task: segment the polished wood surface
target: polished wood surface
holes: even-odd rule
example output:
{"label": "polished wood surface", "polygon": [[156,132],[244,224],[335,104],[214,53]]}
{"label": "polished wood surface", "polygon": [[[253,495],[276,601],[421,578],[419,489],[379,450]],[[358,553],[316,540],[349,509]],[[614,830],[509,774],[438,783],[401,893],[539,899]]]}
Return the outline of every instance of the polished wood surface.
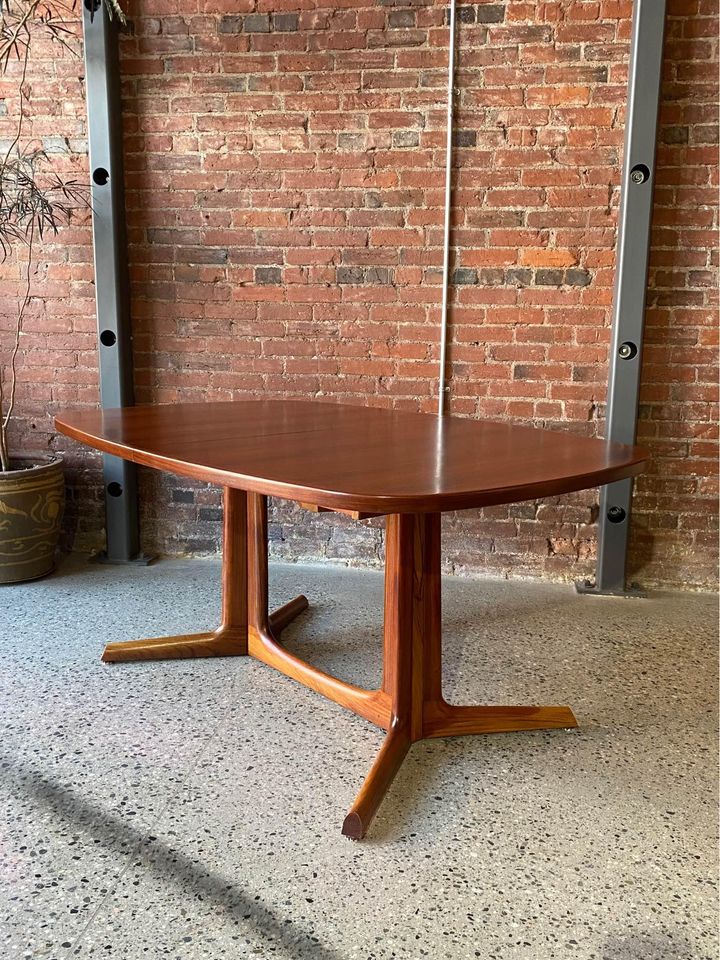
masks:
{"label": "polished wood surface", "polygon": [[247,553],[246,548],[247,496],[245,492],[225,487],[224,497],[221,623],[215,631],[153,639],[108,643],[101,658],[105,662],[120,662],[239,655],[247,654],[248,632]]}
{"label": "polished wood surface", "polygon": [[[221,602],[221,624],[214,631],[149,639],[113,642],[106,645],[101,660],[110,663],[156,660],[248,655],[249,608],[247,530],[251,520],[248,515],[248,496],[245,492],[231,488],[224,488],[224,495],[222,587]],[[308,599],[301,594],[269,615],[266,609],[263,617],[276,637],[293,620],[308,607]],[[255,599],[252,616],[257,616]]]}
{"label": "polished wood surface", "polygon": [[423,737],[423,707],[426,694],[439,695],[440,676],[432,677],[430,664],[440,667],[432,649],[440,644],[440,514],[390,515],[386,522],[386,556],[384,610],[384,651],[382,689],[391,702],[391,718],[387,736],[343,825],[343,833],[354,839],[362,838],[412,743]]}
{"label": "polished wood surface", "polygon": [[383,728],[387,728],[390,720],[390,702],[382,690],[369,691],[335,678],[312,666],[288,651],[280,644],[272,618],[268,616],[267,511],[267,498],[261,495],[249,494],[249,505],[248,548],[250,571],[250,597],[249,650],[250,654],[275,669]]}
{"label": "polished wood surface", "polygon": [[442,692],[440,536],[440,514],[418,515],[394,515],[387,518],[384,618],[384,659],[382,689],[389,699],[391,710],[387,736],[343,824],[343,833],[353,839],[362,839],[412,743],[425,738],[480,733],[502,733],[536,729],[577,727],[577,721],[568,706],[453,706],[444,700]]}
{"label": "polished wood surface", "polygon": [[[343,823],[343,834],[362,839],[412,744],[422,738],[576,727],[575,716],[567,706],[457,706],[446,703],[442,695],[440,510],[538,497],[611,481],[639,472],[645,455],[640,450],[572,436],[505,425],[324,404],[266,401],[71,413],[58,417],[58,428],[92,446],[152,466],[224,485],[224,516],[221,623],[214,632],[108,644],[102,658],[109,662],[248,654],[387,731],[385,739]],[[315,510],[336,509],[357,519],[386,513],[386,544],[382,683],[377,690],[367,690],[328,675],[286,649],[279,638],[283,629],[309,606],[305,596],[296,597],[273,614],[268,613],[267,493],[287,497]]]}
{"label": "polished wood surface", "polygon": [[560,431],[542,430],[505,423],[309,401],[265,400],[130,407],[118,410],[75,410],[56,415],[57,430],[86,444],[135,462],[206,481],[323,507],[372,514],[438,512],[545,497],[607,483],[639,473],[646,455],[642,450]]}
{"label": "polished wood surface", "polygon": [[300,506],[307,511],[320,514],[323,513],[333,512],[348,516],[355,520],[362,520],[382,516],[382,514],[376,512],[372,513],[345,509],[324,507],[317,504],[311,503],[300,502]]}
{"label": "polished wood surface", "polygon": [[221,626],[214,632],[108,644],[102,658],[106,663],[196,657],[249,655],[386,730],[386,737],[343,824],[342,833],[353,839],[362,839],[412,744],[422,738],[577,726],[575,718],[569,707],[539,706],[455,706],[447,703],[442,696],[440,535],[440,514],[397,514],[387,517],[382,683],[377,690],[366,690],[327,674],[286,650],[279,639],[283,628],[309,607],[307,598],[301,594],[270,615],[268,611],[267,497],[226,487],[224,494],[224,546],[222,576]]}

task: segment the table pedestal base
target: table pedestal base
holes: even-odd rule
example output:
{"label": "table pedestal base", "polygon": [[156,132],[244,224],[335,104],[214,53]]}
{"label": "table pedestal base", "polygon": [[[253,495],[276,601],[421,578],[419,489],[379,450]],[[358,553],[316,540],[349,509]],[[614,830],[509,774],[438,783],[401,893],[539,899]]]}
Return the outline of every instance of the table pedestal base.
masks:
{"label": "table pedestal base", "polygon": [[403,514],[387,516],[382,685],[376,690],[367,690],[342,681],[315,668],[286,650],[277,639],[283,628],[309,606],[306,598],[300,595],[272,614],[268,613],[267,497],[225,488],[222,612],[221,626],[213,632],[106,645],[103,657],[105,662],[234,655],[250,655],[388,731],[387,736],[343,825],[343,834],[354,839],[362,838],[412,743],[424,738],[578,726],[570,707],[563,706],[453,706],[442,697],[441,642],[440,514]]}

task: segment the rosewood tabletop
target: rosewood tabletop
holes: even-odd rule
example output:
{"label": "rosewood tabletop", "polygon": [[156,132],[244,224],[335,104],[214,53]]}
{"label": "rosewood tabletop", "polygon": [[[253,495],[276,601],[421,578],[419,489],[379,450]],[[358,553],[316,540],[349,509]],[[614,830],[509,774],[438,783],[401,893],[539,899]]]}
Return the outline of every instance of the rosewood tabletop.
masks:
{"label": "rosewood tabletop", "polygon": [[111,410],[82,410],[57,415],[56,426],[62,433],[109,453],[141,464],[219,484],[333,508],[386,513],[407,513],[454,510],[549,496],[612,482],[639,472],[645,455],[638,449],[582,437],[569,432],[541,430],[504,423],[437,416],[323,402],[267,400],[131,407]]}
{"label": "rosewood tabletop", "polygon": [[[647,455],[640,449],[581,436],[569,431],[551,431],[509,424],[308,401],[263,400],[234,402],[143,406],[112,410],[73,410],[56,416],[57,430],[87,445],[143,465],[221,485],[224,489],[221,625],[213,632],[109,643],[102,657],[107,662],[193,657],[250,655],[386,730],[385,740],[343,824],[343,833],[355,839],[362,838],[412,743],[423,738],[577,726],[572,710],[566,706],[460,706],[447,703],[442,695],[440,518],[441,512],[552,496],[613,482],[640,473]],[[377,690],[366,690],[326,674],[287,650],[279,639],[283,629],[309,606],[301,595],[271,614],[268,609],[267,496],[298,501],[308,509],[340,511],[356,518],[385,515],[385,582],[382,683]]]}

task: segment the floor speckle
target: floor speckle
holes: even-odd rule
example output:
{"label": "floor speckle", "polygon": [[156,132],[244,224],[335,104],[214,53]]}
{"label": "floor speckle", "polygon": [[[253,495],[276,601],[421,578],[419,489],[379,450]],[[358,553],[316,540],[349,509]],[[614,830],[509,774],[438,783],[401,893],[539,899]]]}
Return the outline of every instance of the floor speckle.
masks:
{"label": "floor speckle", "polygon": [[[6,960],[81,958],[205,960],[252,958],[294,960],[713,960],[717,959],[717,602],[707,594],[658,594],[645,601],[576,596],[571,587],[550,583],[444,580],[445,694],[451,702],[566,703],[574,708],[581,729],[427,741],[414,746],[365,840],[357,845],[339,835],[342,820],[380,745],[382,732],[253,660],[242,658],[106,666],[98,658],[105,642],[201,630],[215,625],[220,567],[215,561],[164,561],[148,568],[94,566],[73,558],[48,580],[2,589],[0,702],[0,955]],[[327,671],[367,687],[380,679],[382,579],[378,573],[329,567],[276,565],[270,570],[274,606],[304,591],[312,605],[283,635],[290,648]]]}

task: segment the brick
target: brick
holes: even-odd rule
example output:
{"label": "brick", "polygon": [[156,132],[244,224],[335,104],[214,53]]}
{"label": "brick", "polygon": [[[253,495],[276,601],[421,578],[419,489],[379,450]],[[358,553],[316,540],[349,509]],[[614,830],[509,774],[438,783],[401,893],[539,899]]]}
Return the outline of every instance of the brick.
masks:
{"label": "brick", "polygon": [[534,248],[521,251],[520,262],[525,265],[539,267],[560,267],[574,265],[576,262],[576,255],[568,250],[563,250],[544,248]]}
{"label": "brick", "polygon": [[362,267],[339,267],[337,270],[337,282],[341,284],[359,284],[364,282],[365,273]]}
{"label": "brick", "polygon": [[298,30],[299,24],[299,18],[298,14],[292,13],[277,13],[272,15],[272,29],[276,32],[292,32]]}
{"label": "brick", "polygon": [[476,22],[492,24],[503,22],[505,18],[506,6],[504,3],[492,4],[479,3],[476,8]]}
{"label": "brick", "polygon": [[393,134],[393,146],[400,148],[409,148],[419,146],[419,133],[416,131],[398,131]]}
{"label": "brick", "polygon": [[213,506],[200,507],[198,511],[198,519],[201,521],[213,521],[218,522],[222,521],[223,515],[222,508]]}
{"label": "brick", "polygon": [[392,282],[392,273],[387,267],[367,267],[364,272],[364,282],[372,284],[388,284]]}
{"label": "brick", "polygon": [[[395,0],[330,7],[225,0],[181,14],[168,0],[154,0],[134,17],[135,32],[121,38],[136,392],[139,402],[314,394],[350,402],[433,412],[441,283],[447,14],[425,0]],[[450,293],[449,410],[456,415],[550,423],[588,435],[603,433],[631,3],[593,0],[569,4],[489,1],[461,5],[453,244],[457,264]],[[716,0],[675,0],[668,23],[641,402],[640,438],[651,448],[652,470],[638,480],[630,563],[640,581],[701,586],[715,583],[717,394],[716,241],[717,47]],[[17,415],[10,426],[14,443],[65,445],[52,431],[50,413],[61,405],[97,403],[92,240],[87,215],[44,242],[20,354]],[[444,518],[451,561],[469,571],[575,578],[592,573],[597,494],[586,493]],[[33,95],[33,135],[52,150],[52,160],[81,180],[88,175],[80,63],[39,49],[28,69]],[[220,495],[212,488],[141,470],[144,534],[149,548],[165,552],[218,550]],[[278,502],[271,510],[272,551],[276,557],[338,557],[374,564],[382,546],[382,524],[367,529],[335,516],[319,520]],[[103,521],[99,456],[68,447],[72,496],[66,537],[82,549],[97,546]],[[0,356],[6,354],[18,293],[14,262],[0,264]],[[5,93],[0,99],[0,140],[12,131],[17,101]]]}
{"label": "brick", "polygon": [[475,147],[477,144],[477,131],[473,130],[459,130],[457,129],[453,131],[453,145],[456,147]]}
{"label": "brick", "polygon": [[561,286],[564,280],[564,271],[553,269],[538,269],[535,273],[535,280],[536,284],[546,286]]}
{"label": "brick", "polygon": [[452,274],[452,283],[456,285],[477,284],[478,280],[478,274],[476,270],[468,268],[456,268]]}
{"label": "brick", "polygon": [[255,272],[255,282],[259,284],[280,284],[282,281],[282,270],[278,267],[256,267]]}
{"label": "brick", "polygon": [[243,18],[243,31],[246,33],[266,33],[270,32],[270,17],[266,14],[253,14],[247,15]]}
{"label": "brick", "polygon": [[509,269],[505,271],[505,281],[508,285],[527,286],[532,283],[532,271],[529,269]]}
{"label": "brick", "polygon": [[416,27],[416,12],[411,9],[404,9],[402,10],[394,10],[389,13],[388,18],[388,27],[395,28]]}
{"label": "brick", "polygon": [[578,286],[583,287],[589,285],[592,279],[591,275],[587,270],[581,269],[570,269],[565,272],[565,283],[572,286]]}
{"label": "brick", "polygon": [[237,15],[225,15],[220,18],[218,25],[218,32],[222,34],[231,34],[242,33],[243,27],[244,17]]}

